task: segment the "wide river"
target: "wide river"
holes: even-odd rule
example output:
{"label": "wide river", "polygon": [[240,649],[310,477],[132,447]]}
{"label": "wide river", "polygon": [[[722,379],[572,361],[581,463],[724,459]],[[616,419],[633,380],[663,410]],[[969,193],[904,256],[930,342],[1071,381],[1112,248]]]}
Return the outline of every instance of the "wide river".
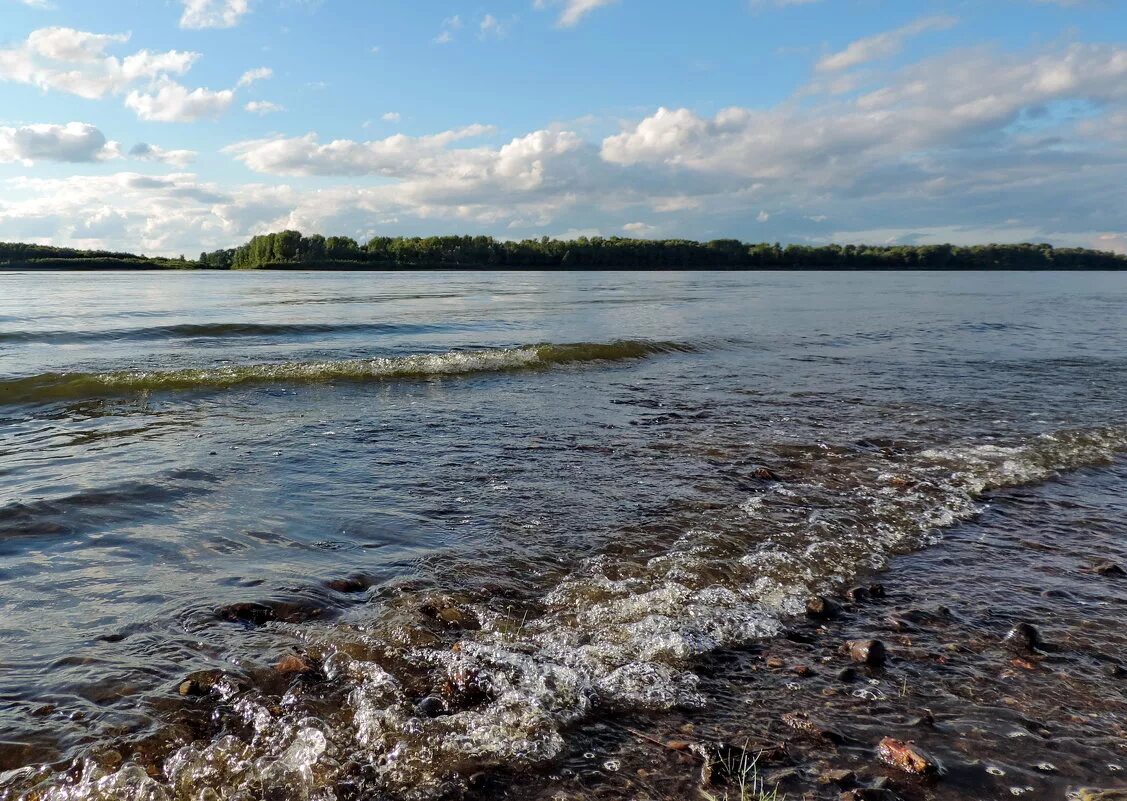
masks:
{"label": "wide river", "polygon": [[[902,554],[941,544],[946,530],[977,518],[995,491],[1021,486],[1037,492],[1059,475],[1119,469],[1127,443],[1127,274],[927,273],[0,273],[0,797],[58,799],[432,798],[451,795],[479,770],[542,770],[566,750],[572,737],[599,716],[709,707],[695,668],[698,658],[775,637],[812,593],[830,591]],[[1072,502],[1106,506],[1107,486],[1086,501],[1081,480]]]}

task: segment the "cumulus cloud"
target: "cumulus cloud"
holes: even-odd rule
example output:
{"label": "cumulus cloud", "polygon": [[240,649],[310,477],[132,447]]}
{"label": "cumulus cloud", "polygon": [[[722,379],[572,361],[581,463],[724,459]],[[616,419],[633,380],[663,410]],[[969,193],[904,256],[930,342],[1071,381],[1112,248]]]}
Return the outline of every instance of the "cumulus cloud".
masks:
{"label": "cumulus cloud", "polygon": [[365,175],[404,176],[419,172],[438,172],[447,162],[447,146],[455,142],[491,133],[492,128],[482,125],[474,125],[423,137],[411,137],[400,134],[381,140],[362,142],[350,140],[336,140],[322,145],[315,134],[292,138],[276,137],[244,141],[225,148],[224,152],[232,155],[257,172],[279,175]]}
{"label": "cumulus cloud", "polygon": [[250,0],[182,0],[184,8],[180,21],[180,27],[188,29],[229,28],[236,26],[250,10]]}
{"label": "cumulus cloud", "polygon": [[599,8],[618,2],[618,0],[535,0],[534,7],[542,10],[552,6],[561,6],[561,11],[556,23],[562,27],[572,27],[578,24],[585,16]]}
{"label": "cumulus cloud", "polygon": [[928,31],[948,29],[958,23],[955,18],[947,16],[934,16],[921,19],[897,29],[857,40],[848,45],[844,50],[827,56],[818,62],[817,69],[821,71],[838,71],[848,69],[876,60],[893,56],[900,52],[908,39]]}
{"label": "cumulus cloud", "polygon": [[[53,26],[31,32],[25,41],[12,48],[0,51],[0,80],[29,84],[45,90],[59,91],[90,99],[125,94],[125,105],[145,121],[182,122],[215,117],[231,106],[236,89],[213,91],[206,88],[189,89],[174,79],[189,70],[199,57],[198,53],[182,51],[153,52],[141,50],[122,58],[107,53],[108,48],[129,42],[130,34],[101,34]],[[235,87],[243,87],[273,75],[272,70],[264,67],[246,72]]]}
{"label": "cumulus cloud", "polygon": [[44,90],[61,91],[89,99],[96,99],[120,92],[137,83],[170,75],[180,75],[187,71],[199,57],[197,53],[181,51],[153,52],[142,50],[120,59],[105,52],[110,46],[127,42],[129,34],[96,34],[63,27],[53,27],[33,31],[26,40],[13,48],[0,51],[0,80],[29,84]]}
{"label": "cumulus cloud", "polygon": [[258,81],[268,79],[274,76],[273,69],[266,67],[262,67],[246,71],[240,78],[237,84],[238,88],[249,86]]}
{"label": "cumulus cloud", "polygon": [[183,168],[194,162],[198,154],[194,151],[185,149],[165,149],[158,146],[145,143],[139,143],[129,150],[129,156],[135,159],[168,164],[179,168]]}
{"label": "cumulus cloud", "polygon": [[268,114],[281,112],[285,110],[283,106],[269,101],[250,101],[244,105],[245,111],[263,116]]}
{"label": "cumulus cloud", "polygon": [[[1125,247],[1122,213],[1127,199],[1127,47],[1070,43],[1017,54],[986,48],[956,50],[866,78],[865,88],[841,94],[808,90],[771,107],[726,109],[709,115],[692,108],[657,108],[598,141],[560,124],[499,142],[491,128],[479,124],[423,136],[396,136],[368,141],[322,139],[317,135],[267,137],[234,143],[225,153],[264,177],[257,183],[219,187],[189,175],[90,177],[38,182],[23,178],[0,181],[0,238],[35,237],[70,243],[101,237],[108,245],[172,254],[233,244],[254,233],[284,228],[367,237],[381,230],[407,234],[473,230],[518,237],[579,229],[648,235],[648,225],[665,235],[811,241],[969,242],[1020,239],[1111,248]],[[286,176],[321,176],[314,189],[288,186]]]}
{"label": "cumulus cloud", "polygon": [[234,100],[235,94],[233,90],[214,91],[204,88],[191,90],[172,80],[164,79],[152,90],[143,92],[134,90],[125,98],[125,105],[136,113],[140,119],[148,121],[171,122],[188,122],[217,117],[229,108]]}
{"label": "cumulus cloud", "polygon": [[37,124],[20,127],[0,127],[0,162],[18,162],[29,166],[39,162],[96,162],[121,157],[120,146],[115,142],[109,142],[101,131],[93,125],[72,122],[65,125],[47,124]]}

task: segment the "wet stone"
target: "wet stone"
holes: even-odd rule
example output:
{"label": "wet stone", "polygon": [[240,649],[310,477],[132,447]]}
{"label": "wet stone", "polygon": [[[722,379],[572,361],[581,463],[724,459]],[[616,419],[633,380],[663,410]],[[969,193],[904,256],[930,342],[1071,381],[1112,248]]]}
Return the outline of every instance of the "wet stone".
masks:
{"label": "wet stone", "polygon": [[292,654],[284,657],[277,663],[276,669],[279,673],[286,674],[306,674],[314,671],[314,666],[306,659],[300,655]]}
{"label": "wet stone", "polygon": [[846,596],[849,600],[855,603],[861,603],[867,601],[871,598],[871,594],[869,588],[861,586],[851,588],[847,591]]}
{"label": "wet stone", "polygon": [[1127,576],[1127,571],[1120,565],[1109,560],[1101,560],[1091,565],[1091,571],[1097,575],[1113,577],[1122,577]]}
{"label": "wet stone", "polygon": [[819,775],[818,782],[823,785],[834,785],[844,789],[848,789],[854,787],[857,783],[857,776],[854,771],[846,769],[836,769],[834,770],[828,770]]}
{"label": "wet stone", "polygon": [[858,677],[857,670],[851,667],[847,667],[837,671],[836,678],[840,681],[848,683],[856,681]]}
{"label": "wet stone", "polygon": [[877,759],[884,764],[914,775],[929,775],[938,772],[938,767],[937,763],[914,745],[886,737],[877,745]]}
{"label": "wet stone", "polygon": [[783,715],[782,719],[785,724],[796,730],[831,743],[838,744],[845,742],[845,736],[830,726],[804,712],[791,712]]}
{"label": "wet stone", "polygon": [[183,697],[198,697],[207,695],[224,676],[220,671],[201,671],[190,675],[178,685],[178,694]]}
{"label": "wet stone", "polygon": [[449,711],[445,702],[440,698],[433,696],[429,696],[424,698],[418,703],[417,708],[420,714],[429,718],[435,718],[449,713]]}
{"label": "wet stone", "polygon": [[1127,789],[1112,789],[1080,788],[1069,795],[1070,801],[1127,801]]}
{"label": "wet stone", "polygon": [[1032,652],[1037,650],[1043,643],[1040,633],[1032,624],[1021,622],[1012,627],[1003,639],[1003,644],[1009,649],[1022,652]]}
{"label": "wet stone", "polygon": [[887,650],[884,644],[878,640],[856,640],[847,642],[845,646],[852,661],[874,667],[880,666],[885,662],[887,655]]}
{"label": "wet stone", "polygon": [[809,618],[817,620],[826,620],[836,617],[840,611],[838,606],[834,602],[823,596],[817,596],[807,600],[806,605],[806,614]]}
{"label": "wet stone", "polygon": [[886,788],[879,787],[875,787],[856,788],[842,793],[839,797],[840,801],[896,801],[899,797],[892,791]]}

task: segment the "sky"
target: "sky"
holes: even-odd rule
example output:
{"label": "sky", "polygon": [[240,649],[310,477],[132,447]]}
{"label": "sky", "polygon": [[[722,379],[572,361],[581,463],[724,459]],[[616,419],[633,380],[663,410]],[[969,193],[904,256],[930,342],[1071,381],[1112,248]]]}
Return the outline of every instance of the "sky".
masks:
{"label": "sky", "polygon": [[0,0],[0,239],[173,256],[235,246],[255,234],[285,229],[366,239],[378,235],[488,234],[501,238],[600,236],[745,240],[804,244],[1041,242],[1127,252],[1127,0],[199,0]]}

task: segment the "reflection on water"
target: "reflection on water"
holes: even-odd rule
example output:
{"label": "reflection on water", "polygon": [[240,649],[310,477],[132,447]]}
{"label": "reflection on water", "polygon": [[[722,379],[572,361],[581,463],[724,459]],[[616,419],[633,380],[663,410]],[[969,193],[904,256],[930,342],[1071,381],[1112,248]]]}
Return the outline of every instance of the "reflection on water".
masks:
{"label": "reflection on water", "polygon": [[[543,769],[564,753],[574,730],[605,714],[709,707],[695,666],[701,657],[775,635],[808,596],[938,539],[948,526],[978,516],[992,489],[1040,485],[1061,472],[1113,464],[1127,445],[1127,352],[1126,281],[1117,275],[615,274],[289,274],[0,275],[0,642],[6,650],[0,696],[0,788],[41,798],[283,798],[438,797],[456,794],[480,771]],[[54,770],[87,756],[65,777]]]}

